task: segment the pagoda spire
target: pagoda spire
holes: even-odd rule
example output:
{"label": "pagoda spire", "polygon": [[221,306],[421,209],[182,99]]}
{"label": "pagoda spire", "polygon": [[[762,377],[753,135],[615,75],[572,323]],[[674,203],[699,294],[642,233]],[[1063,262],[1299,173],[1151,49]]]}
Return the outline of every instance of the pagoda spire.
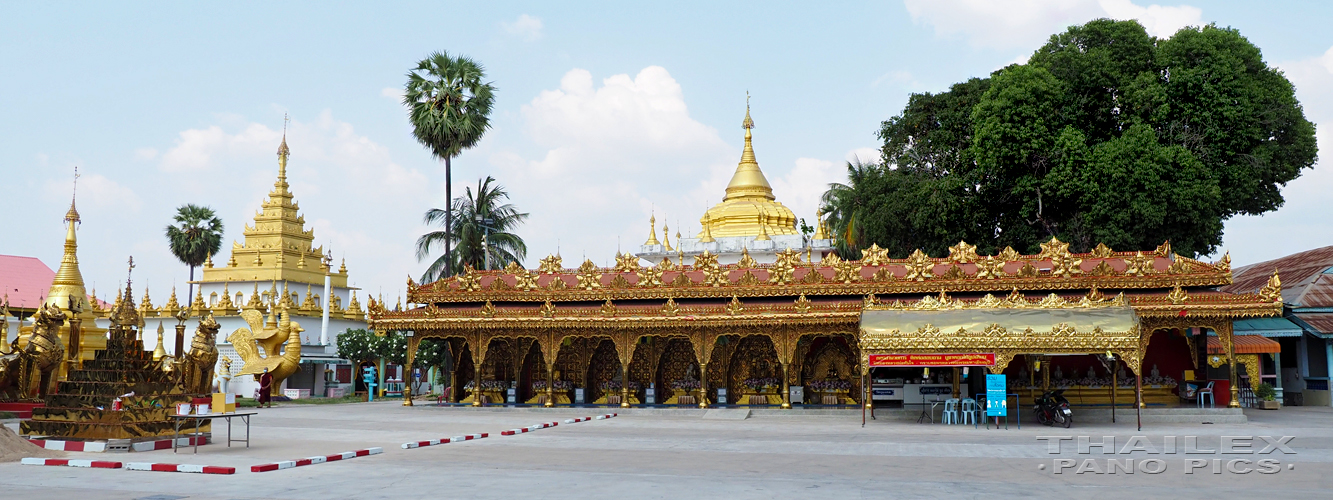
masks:
{"label": "pagoda spire", "polygon": [[771,187],[760,168],[755,156],[752,143],[752,130],[755,124],[750,115],[749,96],[747,91],[747,106],[746,113],[742,126],[745,131],[743,152],[742,157],[733,176],[726,189],[725,201],[736,198],[749,197],[759,197],[769,200],[775,200]]}
{"label": "pagoda spire", "polygon": [[[67,228],[61,262],[46,296],[44,305],[54,305],[66,310],[73,310],[76,306],[91,316],[91,308],[87,301],[87,294],[79,266],[77,254],[77,239],[76,234],[77,226],[80,222],[80,216],[76,208],[76,202],[77,180],[80,176],[76,167],[74,175],[74,186],[70,206],[64,218]],[[78,303],[73,305],[69,303],[71,297]]]}
{"label": "pagoda spire", "polygon": [[650,216],[650,232],[648,240],[643,245],[657,245],[661,243],[656,239],[655,230],[655,213]]}
{"label": "pagoda spire", "polygon": [[277,153],[279,160],[279,171],[277,180],[274,185],[276,194],[283,195],[287,195],[289,186],[286,175],[286,169],[288,158],[290,153],[289,148],[286,142],[288,116],[284,113],[284,127],[282,140],[278,148]]}

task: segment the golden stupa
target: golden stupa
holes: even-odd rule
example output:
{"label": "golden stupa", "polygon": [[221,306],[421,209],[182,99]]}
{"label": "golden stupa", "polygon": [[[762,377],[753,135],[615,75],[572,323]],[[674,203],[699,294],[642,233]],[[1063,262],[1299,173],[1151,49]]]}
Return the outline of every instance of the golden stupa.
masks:
{"label": "golden stupa", "polygon": [[798,234],[796,227],[797,218],[791,210],[776,200],[771,187],[756,160],[752,145],[752,130],[754,125],[747,102],[746,116],[743,121],[745,133],[742,157],[728,185],[722,202],[709,209],[700,220],[702,228],[697,238],[710,241],[714,238],[731,237],[757,237],[765,241],[769,236]]}

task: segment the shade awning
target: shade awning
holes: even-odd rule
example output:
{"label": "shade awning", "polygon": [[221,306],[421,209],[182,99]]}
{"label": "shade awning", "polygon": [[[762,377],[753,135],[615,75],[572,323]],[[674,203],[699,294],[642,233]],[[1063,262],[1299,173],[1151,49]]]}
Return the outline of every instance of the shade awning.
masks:
{"label": "shade awning", "polygon": [[994,326],[998,326],[1010,332],[1022,332],[1028,330],[1048,333],[1067,327],[1077,332],[1089,333],[1095,330],[1120,333],[1134,330],[1137,325],[1137,318],[1133,309],[1129,307],[1100,307],[1096,308],[1026,309],[1022,308],[986,308],[939,310],[867,310],[862,314],[861,328],[868,335],[885,335],[921,331],[933,328],[946,333],[960,332],[981,333]]}
{"label": "shade awning", "polygon": [[318,354],[314,355],[303,355],[300,359],[300,363],[311,363],[334,364],[351,364],[350,362],[334,355],[322,354]]}
{"label": "shade awning", "polygon": [[1303,329],[1288,319],[1280,317],[1271,317],[1269,318],[1251,318],[1235,320],[1233,324],[1233,332],[1238,335],[1260,335],[1266,337],[1298,337],[1302,335]]}
{"label": "shade awning", "polygon": [[[1233,338],[1234,349],[1236,354],[1259,354],[1278,353],[1281,351],[1280,344],[1275,341],[1259,335],[1234,335]],[[1208,354],[1226,354],[1225,350],[1221,344],[1219,338],[1211,336],[1208,339]]]}

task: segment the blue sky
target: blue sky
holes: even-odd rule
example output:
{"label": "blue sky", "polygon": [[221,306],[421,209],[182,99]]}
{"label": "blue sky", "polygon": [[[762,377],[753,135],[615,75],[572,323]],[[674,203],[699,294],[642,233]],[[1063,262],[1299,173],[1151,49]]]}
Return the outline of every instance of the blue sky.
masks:
{"label": "blue sky", "polygon": [[[953,83],[1024,59],[1052,33],[1096,17],[1135,18],[1165,37],[1179,26],[1212,22],[1236,28],[1262,49],[1267,62],[1286,71],[1326,145],[1333,112],[1333,7],[1323,2],[1196,2],[1156,4],[1119,0],[906,2],[813,4],[669,3],[657,8],[611,3],[249,3],[203,6],[162,3],[7,3],[0,6],[0,165],[9,232],[0,253],[35,256],[56,267],[73,166],[80,167],[81,258],[85,279],[107,297],[124,278],[125,258],[136,256],[136,289],[148,283],[158,304],[172,283],[183,285],[188,272],[167,253],[162,231],[175,207],[189,201],[215,207],[227,225],[226,248],[240,236],[273,181],[283,113],[291,114],[292,186],[319,243],[347,260],[354,285],[391,297],[400,293],[407,275],[424,270],[411,251],[423,210],[443,204],[443,167],[414,141],[396,93],[413,63],[436,49],[465,54],[482,61],[499,91],[491,131],[480,145],[454,161],[455,190],[491,174],[510,189],[515,204],[534,215],[521,233],[530,243],[529,265],[558,249],[570,267],[587,257],[602,265],[645,240],[649,213],[690,235],[704,209],[718,200],[739,156],[746,90],[752,97],[757,156],[781,200],[808,219],[826,183],[840,179],[847,158],[872,154],[879,122],[899,112],[910,92],[943,90]],[[1322,164],[1287,188],[1288,205],[1274,214],[1228,221],[1225,245],[1239,265],[1333,243],[1327,192],[1333,177]]]}

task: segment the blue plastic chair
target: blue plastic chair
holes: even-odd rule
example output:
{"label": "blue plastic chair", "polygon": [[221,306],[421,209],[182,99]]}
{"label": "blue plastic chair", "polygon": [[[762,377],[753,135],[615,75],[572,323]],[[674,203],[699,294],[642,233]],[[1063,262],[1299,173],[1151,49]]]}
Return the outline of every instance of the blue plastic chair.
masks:
{"label": "blue plastic chair", "polygon": [[960,423],[964,424],[968,423],[969,417],[974,425],[978,423],[978,414],[980,411],[980,407],[975,399],[969,398],[961,400],[961,419]]}
{"label": "blue plastic chair", "polygon": [[1214,382],[1210,381],[1204,388],[1200,388],[1196,393],[1196,398],[1198,405],[1200,408],[1204,407],[1204,396],[1207,396],[1208,400],[1208,408],[1216,407],[1215,406],[1213,391]]}
{"label": "blue plastic chair", "polygon": [[944,409],[941,418],[941,423],[946,424],[956,424],[960,423],[959,418],[959,398],[950,398],[946,399]]}

